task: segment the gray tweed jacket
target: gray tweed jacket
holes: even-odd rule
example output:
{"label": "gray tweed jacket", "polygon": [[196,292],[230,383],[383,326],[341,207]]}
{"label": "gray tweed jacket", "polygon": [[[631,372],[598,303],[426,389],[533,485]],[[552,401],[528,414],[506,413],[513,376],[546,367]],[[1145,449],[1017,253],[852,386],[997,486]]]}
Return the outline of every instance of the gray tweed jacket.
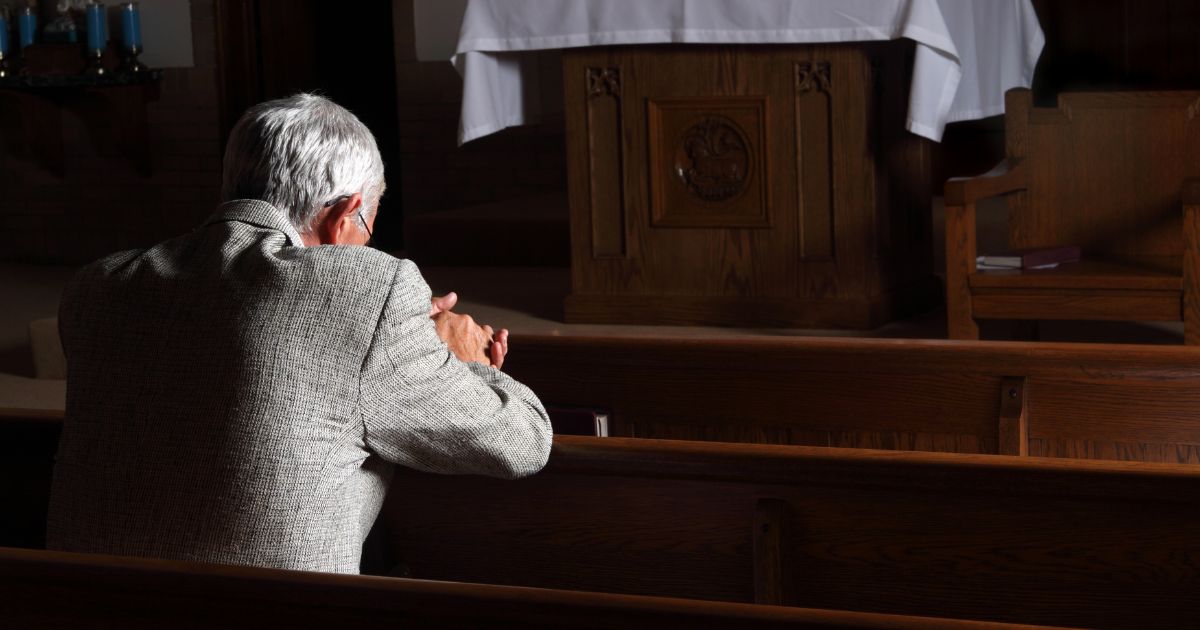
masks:
{"label": "gray tweed jacket", "polygon": [[509,478],[533,474],[545,464],[552,437],[546,412],[530,390],[494,368],[459,362],[437,336],[428,314],[431,292],[414,264],[363,246],[304,246],[282,212],[262,201],[230,201],[200,229],[147,250],[114,254],[83,269],[67,287],[60,309],[60,325],[68,361],[67,418],[55,468],[47,536],[51,549],[350,573],[358,573],[361,548],[389,485],[393,463],[438,473],[474,473]]}

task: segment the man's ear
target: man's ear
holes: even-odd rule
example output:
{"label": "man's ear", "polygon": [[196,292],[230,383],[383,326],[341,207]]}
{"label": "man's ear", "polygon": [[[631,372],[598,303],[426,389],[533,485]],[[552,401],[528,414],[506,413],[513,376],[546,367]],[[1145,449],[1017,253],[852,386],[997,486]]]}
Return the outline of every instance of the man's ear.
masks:
{"label": "man's ear", "polygon": [[357,244],[361,238],[361,230],[358,225],[359,220],[357,214],[363,201],[361,193],[354,193],[325,208],[318,218],[315,226],[314,233],[318,244]]}

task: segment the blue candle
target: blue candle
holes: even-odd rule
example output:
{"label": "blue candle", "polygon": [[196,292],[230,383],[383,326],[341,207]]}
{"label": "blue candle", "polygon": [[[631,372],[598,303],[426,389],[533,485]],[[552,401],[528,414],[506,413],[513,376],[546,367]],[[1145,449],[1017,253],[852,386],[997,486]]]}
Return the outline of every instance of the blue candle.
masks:
{"label": "blue candle", "polygon": [[32,7],[24,7],[19,11],[18,18],[19,44],[22,49],[34,43],[34,40],[37,27],[37,19],[35,11]]}
{"label": "blue candle", "polygon": [[86,9],[87,39],[88,49],[92,51],[102,50],[106,47],[107,39],[105,15],[105,5],[97,2],[87,4]]}
{"label": "blue candle", "polygon": [[138,2],[128,2],[120,5],[122,25],[122,39],[124,48],[131,51],[135,49],[140,49],[142,45],[142,41],[140,29],[140,12]]}
{"label": "blue candle", "polygon": [[0,12],[0,58],[7,57],[9,52],[9,23],[7,10]]}

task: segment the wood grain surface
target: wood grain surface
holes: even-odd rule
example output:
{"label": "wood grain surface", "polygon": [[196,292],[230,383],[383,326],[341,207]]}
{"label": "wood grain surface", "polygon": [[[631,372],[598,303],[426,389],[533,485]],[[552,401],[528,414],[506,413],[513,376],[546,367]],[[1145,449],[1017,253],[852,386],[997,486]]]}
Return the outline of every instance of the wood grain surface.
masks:
{"label": "wood grain surface", "polygon": [[913,45],[909,41],[831,45],[763,46],[625,46],[564,50],[564,92],[572,252],[572,291],[565,305],[566,318],[573,322],[870,327],[935,305],[940,293],[932,268],[928,142],[903,130]]}
{"label": "wood grain surface", "polygon": [[637,596],[277,570],[122,557],[0,548],[0,619],[10,628],[278,628],[662,628],[666,627],[739,628],[1006,629],[1014,626],[947,619],[791,608]]}
{"label": "wood grain surface", "polygon": [[[398,475],[382,515],[396,559],[414,577],[749,602],[762,595],[763,563],[779,562],[783,604],[1013,622],[1108,628],[1183,627],[1200,615],[1200,545],[1193,532],[1200,510],[1193,498],[1200,493],[1200,469],[1183,465],[1056,460],[993,456],[598,438],[559,437],[546,470],[519,482],[405,473]],[[785,521],[778,550],[761,533],[765,499],[772,519]]]}
{"label": "wood grain surface", "polygon": [[[1198,91],[1076,92],[1060,93],[1056,107],[1033,107],[1031,91],[1017,88],[1006,94],[1007,159],[1002,169],[976,178],[952,179],[947,184],[947,307],[950,338],[979,338],[975,319],[1160,320],[1185,321],[1185,342],[1192,344],[1200,337],[1187,331],[1187,320],[1200,318],[1193,311],[1185,318],[1185,307],[1196,301],[1187,295],[1195,270],[1183,271],[1185,260],[1194,266],[1196,257],[1185,244],[1200,239],[1200,220],[1185,220],[1184,189],[1189,179],[1200,176],[1200,126],[1195,121],[1200,102]],[[975,269],[975,200],[1006,195],[1009,208],[1008,246],[1014,249],[1069,245],[1082,247],[1084,260],[1045,270],[985,271]]]}
{"label": "wood grain surface", "polygon": [[[598,337],[514,336],[506,369],[550,404],[601,409],[609,412],[611,436],[979,453],[1001,453],[1001,436],[1008,436],[1006,452],[1021,451],[1020,440],[1013,437],[1023,409],[1028,455],[1197,463],[1200,449],[1200,354],[1182,347],[1093,344],[806,338],[775,338],[732,340]],[[1005,410],[1003,403],[1014,379],[1021,383],[1017,410]]]}

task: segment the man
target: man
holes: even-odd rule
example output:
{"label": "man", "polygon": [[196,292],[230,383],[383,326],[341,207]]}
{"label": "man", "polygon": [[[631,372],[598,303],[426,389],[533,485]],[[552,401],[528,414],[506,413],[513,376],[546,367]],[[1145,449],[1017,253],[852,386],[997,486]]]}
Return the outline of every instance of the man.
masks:
{"label": "man", "polygon": [[396,464],[439,473],[473,473],[509,478],[532,474],[544,466],[552,439],[547,414],[533,393],[498,370],[507,350],[507,331],[496,332],[452,311],[454,294],[435,300],[414,264],[366,247],[384,187],[383,165],[372,134],[351,113],[322,97],[302,94],[252,107],[232,130],[225,157],[222,207],[202,228],[149,249],[115,254],[83,269],[65,290],[59,322],[68,362],[67,416],[54,475],[47,539],[53,549],[350,573],[358,572],[362,542],[376,517]]}

